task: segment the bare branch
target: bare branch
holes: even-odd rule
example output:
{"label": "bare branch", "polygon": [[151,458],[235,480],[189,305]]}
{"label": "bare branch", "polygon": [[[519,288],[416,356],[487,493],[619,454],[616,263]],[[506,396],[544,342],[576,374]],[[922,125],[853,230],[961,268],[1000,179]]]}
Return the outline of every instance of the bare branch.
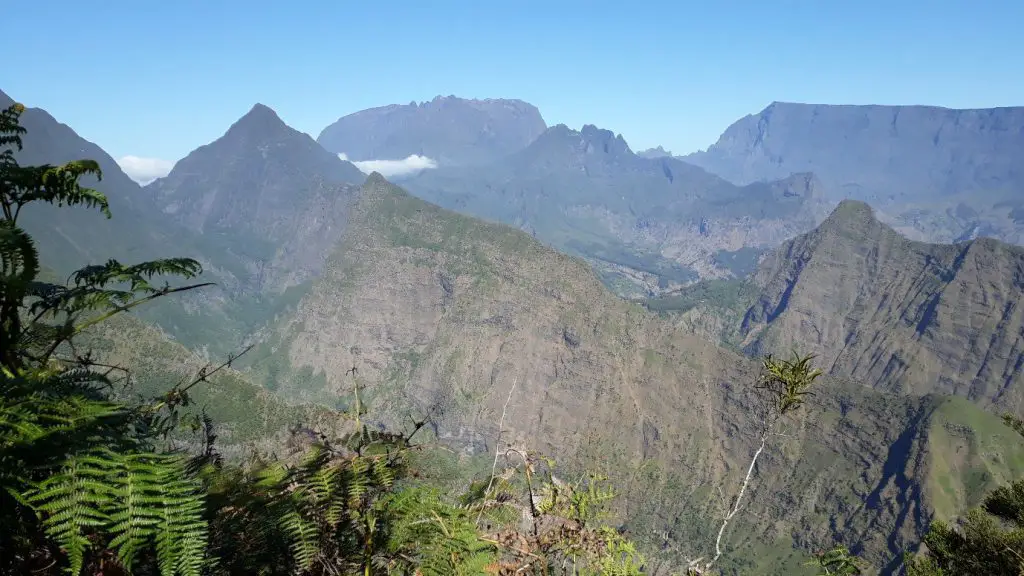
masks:
{"label": "bare branch", "polygon": [[[504,422],[509,404],[515,389],[518,381],[518,376],[514,380],[503,408],[499,423],[499,426],[496,438],[495,451],[490,478],[484,493],[485,497],[490,491],[493,485],[497,463],[499,456],[501,435],[503,431]],[[481,508],[476,521],[477,525],[479,525],[483,512]]]}

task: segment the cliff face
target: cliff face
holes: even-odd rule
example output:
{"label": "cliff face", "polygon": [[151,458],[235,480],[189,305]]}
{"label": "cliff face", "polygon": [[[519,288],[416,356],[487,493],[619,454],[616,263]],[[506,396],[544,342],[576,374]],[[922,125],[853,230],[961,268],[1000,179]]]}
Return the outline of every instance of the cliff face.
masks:
{"label": "cliff face", "polygon": [[992,405],[1019,412],[1024,398],[1021,370],[1024,360],[1024,250],[986,238],[949,246],[911,242],[877,220],[866,204],[846,201],[816,230],[791,240],[772,253],[763,263],[754,280],[760,292],[744,318],[739,335],[750,352],[780,351],[793,345],[820,355],[819,360],[834,375],[856,378],[878,389],[916,394],[939,392],[966,397],[983,406]]}
{"label": "cliff face", "polygon": [[774,103],[757,114],[745,117],[730,126],[709,150],[688,155],[683,159],[739,184],[784,177],[792,173],[811,172],[821,179],[832,200],[853,199],[869,202],[883,213],[879,216],[909,234],[926,241],[946,242],[983,235],[1018,244],[1024,243],[1022,192],[1024,188],[1024,169],[1019,160],[1024,154],[1024,107],[980,109],[952,109],[924,106],[848,106]]}
{"label": "cliff face", "polygon": [[[622,490],[625,526],[646,542],[669,551],[663,555],[702,554],[712,543],[719,511],[717,487],[734,490],[753,450],[755,363],[612,296],[584,262],[546,248],[522,232],[447,212],[410,196],[372,175],[354,206],[342,240],[324,272],[292,314],[264,332],[251,360],[251,375],[286,397],[349,406],[357,383],[374,422],[401,423],[409,415],[431,414],[438,438],[477,455],[493,452],[499,418],[508,400],[503,442],[553,455],[570,470],[587,467],[608,473]],[[763,460],[744,519],[730,536],[731,569],[752,569],[757,547],[822,546],[838,537],[875,562],[886,560],[923,527],[933,508],[929,447],[938,415],[948,413],[943,398],[911,399],[875,392],[858,384],[829,379],[805,416],[786,425],[788,435]],[[995,470],[993,478],[1016,474],[978,455],[964,468]],[[954,497],[956,507],[978,497],[972,490]],[[966,404],[954,419],[979,413]],[[982,414],[977,421],[1002,425]]]}
{"label": "cliff face", "polygon": [[688,155],[684,159],[739,183],[784,177],[796,172],[814,172],[834,193],[843,197],[883,203],[908,198],[917,199],[1008,187],[1019,190],[1024,181],[1024,170],[1018,160],[1024,148],[1024,108],[957,109],[923,106],[868,106],[799,104],[775,102],[756,115],[747,116],[730,126],[709,150]]}
{"label": "cliff face", "polygon": [[440,96],[428,102],[385,106],[361,111],[343,117],[323,130],[317,140],[328,151],[344,154],[354,161],[399,160],[412,155],[425,156],[441,166],[465,165],[486,163],[523,149],[545,130],[546,125],[537,108],[521,100],[501,99],[479,100]]}

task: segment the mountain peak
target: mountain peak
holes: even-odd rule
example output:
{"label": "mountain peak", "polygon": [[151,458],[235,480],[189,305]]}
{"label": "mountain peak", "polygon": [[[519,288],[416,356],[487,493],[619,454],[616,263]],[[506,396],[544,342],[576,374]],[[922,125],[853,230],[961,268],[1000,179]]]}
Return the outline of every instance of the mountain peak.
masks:
{"label": "mountain peak", "polygon": [[322,148],[308,135],[289,127],[271,108],[257,103],[243,116],[231,125],[221,137],[194,150],[176,164],[169,174],[149,185],[166,212],[188,227],[203,231],[210,229],[243,231],[267,237],[299,224],[278,222],[282,213],[296,218],[323,198],[322,191],[338,185],[360,183],[366,178],[355,166]]}
{"label": "mountain peak", "polygon": [[278,138],[285,134],[296,132],[285,123],[272,108],[257,102],[248,112],[231,125],[225,134],[224,138],[237,137],[262,140]]}
{"label": "mountain peak", "polygon": [[664,147],[660,145],[654,148],[650,148],[636,153],[640,157],[651,159],[664,158],[673,156],[671,152],[662,148]]}
{"label": "mountain peak", "polygon": [[390,184],[384,176],[376,171],[372,171],[367,177],[363,185],[369,187],[375,186],[386,185]]}
{"label": "mountain peak", "polygon": [[855,231],[872,230],[882,227],[887,227],[878,220],[872,207],[863,201],[848,199],[843,199],[818,228],[823,231]]}
{"label": "mountain peak", "polygon": [[267,105],[257,102],[253,106],[250,110],[245,116],[271,116],[279,119],[279,117],[275,111]]}
{"label": "mountain peak", "polygon": [[875,214],[873,208],[867,203],[859,200],[849,199],[845,199],[839,202],[839,203],[830,216],[830,218],[837,218],[843,220],[848,220],[852,219],[861,220],[876,220]]}
{"label": "mountain peak", "polygon": [[0,107],[5,108],[15,103],[13,99],[1,90],[0,91]]}
{"label": "mountain peak", "polygon": [[564,124],[558,124],[548,129],[532,144],[531,148],[545,147],[553,145],[577,148],[582,146],[582,151],[587,154],[601,153],[616,156],[634,154],[622,136],[590,124],[586,124],[579,131],[573,130]]}

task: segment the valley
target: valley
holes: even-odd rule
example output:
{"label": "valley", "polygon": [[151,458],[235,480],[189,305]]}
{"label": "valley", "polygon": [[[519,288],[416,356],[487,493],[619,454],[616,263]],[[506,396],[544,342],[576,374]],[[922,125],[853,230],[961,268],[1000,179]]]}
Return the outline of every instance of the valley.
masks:
{"label": "valley", "polygon": [[[143,187],[129,179],[111,157],[39,108],[25,110],[25,147],[12,153],[22,165],[96,158],[104,178],[86,182],[107,194],[114,217],[44,206],[24,214],[24,228],[38,240],[40,259],[61,276],[112,257],[127,261],[176,256],[196,257],[213,285],[154,305],[82,333],[82,343],[103,363],[135,366],[134,393],[150,395],[249,346],[250,350],[196,389],[189,414],[206,414],[216,421],[225,458],[285,451],[298,428],[329,436],[349,431],[353,412],[367,428],[384,433],[418,421],[462,482],[485,470],[504,446],[552,456],[565,477],[589,471],[605,475],[617,491],[613,525],[644,549],[647,573],[666,574],[713,550],[728,494],[736,494],[753,455],[760,456],[741,516],[724,533],[727,552],[715,567],[722,574],[814,574],[808,555],[841,544],[880,574],[895,574],[935,520],[956,521],[998,487],[1024,479],[1024,442],[1000,415],[1022,413],[1024,253],[1013,230],[993,217],[1018,188],[1016,168],[999,159],[966,184],[957,159],[939,182],[932,167],[899,172],[854,193],[842,183],[852,169],[815,156],[826,144],[784,149],[786,161],[743,143],[754,122],[761,147],[777,122],[807,126],[801,108],[781,104],[732,126],[709,151],[677,158],[660,149],[635,154],[621,135],[594,127],[546,126],[537,108],[518,100],[439,99],[362,111],[326,127],[317,140],[288,126],[271,108],[258,103],[214,141],[193,150],[166,175]],[[811,354],[825,373],[810,400],[763,452],[758,450],[758,390],[764,355],[787,356],[792,349]],[[992,210],[950,218],[933,209],[910,225],[905,208],[941,188],[943,207],[980,185],[990,183]],[[1009,146],[995,136],[971,143],[972,125],[985,136],[1017,116],[969,111],[955,125],[956,154]],[[392,178],[363,170],[373,162],[415,156],[431,157],[438,165]],[[950,238],[967,223],[996,237]],[[832,109],[812,116],[832,128]],[[964,241],[934,245],[920,238]],[[0,92],[0,108],[14,102]]]}

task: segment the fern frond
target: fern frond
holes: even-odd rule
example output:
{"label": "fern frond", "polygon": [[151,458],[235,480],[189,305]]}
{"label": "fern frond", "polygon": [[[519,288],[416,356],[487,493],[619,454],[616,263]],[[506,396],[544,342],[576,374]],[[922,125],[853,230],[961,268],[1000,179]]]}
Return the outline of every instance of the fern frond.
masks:
{"label": "fern frond", "polygon": [[300,570],[308,570],[312,565],[320,549],[319,535],[315,525],[310,521],[304,518],[296,508],[287,512],[280,520],[281,526],[284,531],[291,539],[290,545],[294,559]]}

